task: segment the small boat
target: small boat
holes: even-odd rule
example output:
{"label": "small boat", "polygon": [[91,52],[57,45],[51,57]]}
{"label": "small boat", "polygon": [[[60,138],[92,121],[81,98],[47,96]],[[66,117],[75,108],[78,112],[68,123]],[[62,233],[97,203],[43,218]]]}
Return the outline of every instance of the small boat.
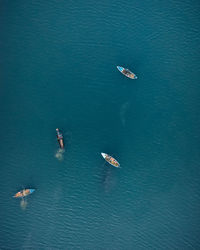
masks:
{"label": "small boat", "polygon": [[137,76],[132,72],[128,69],[125,69],[125,68],[121,66],[117,66],[117,69],[123,74],[127,77],[131,79],[137,79]]}
{"label": "small boat", "polygon": [[13,197],[16,198],[22,198],[31,194],[36,190],[34,189],[24,189],[16,193]]}
{"label": "small boat", "polygon": [[115,167],[119,168],[120,166],[119,162],[111,156],[105,153],[101,153],[102,157],[110,164]]}
{"label": "small boat", "polygon": [[56,128],[57,135],[57,139],[59,143],[61,149],[64,149],[64,145],[63,136],[61,132],[60,132],[58,128]]}

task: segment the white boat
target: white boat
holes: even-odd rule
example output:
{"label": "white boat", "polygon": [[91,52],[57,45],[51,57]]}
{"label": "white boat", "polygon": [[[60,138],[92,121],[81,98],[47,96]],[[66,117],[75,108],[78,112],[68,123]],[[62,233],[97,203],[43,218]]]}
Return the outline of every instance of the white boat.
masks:
{"label": "white boat", "polygon": [[108,163],[117,168],[121,167],[120,166],[119,162],[111,156],[105,153],[101,153],[102,156]]}

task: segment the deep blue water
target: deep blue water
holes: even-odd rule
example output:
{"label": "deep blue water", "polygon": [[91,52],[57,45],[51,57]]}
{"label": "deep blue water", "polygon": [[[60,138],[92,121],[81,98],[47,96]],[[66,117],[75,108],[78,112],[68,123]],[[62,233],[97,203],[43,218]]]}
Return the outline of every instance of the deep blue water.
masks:
{"label": "deep blue water", "polygon": [[[151,1],[90,1],[52,1],[15,1],[1,0],[0,5],[0,130],[0,164],[1,168],[0,181],[0,249],[155,249],[200,249],[200,135],[199,131],[200,123],[200,65],[200,2],[187,0]],[[115,169],[105,163],[100,154],[102,151],[114,155],[121,165],[122,169]],[[11,197],[22,188],[36,188],[36,192],[26,199],[24,203]],[[59,155],[55,132],[58,126],[64,134],[66,148],[64,153]],[[122,65],[135,72],[139,79],[133,81],[125,77],[117,71],[116,65]]]}

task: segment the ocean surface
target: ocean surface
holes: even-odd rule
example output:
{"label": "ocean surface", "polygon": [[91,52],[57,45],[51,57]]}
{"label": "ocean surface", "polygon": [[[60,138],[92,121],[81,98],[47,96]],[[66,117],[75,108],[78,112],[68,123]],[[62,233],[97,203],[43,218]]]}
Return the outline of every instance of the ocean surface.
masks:
{"label": "ocean surface", "polygon": [[[132,1],[128,0],[93,1],[51,0],[47,1],[1,0],[0,8],[0,160],[0,250],[37,249],[132,250],[200,249],[200,79],[200,1],[178,0],[161,1],[155,0]],[[115,157],[121,163],[121,168],[117,169],[107,164],[101,156],[102,151]],[[24,200],[14,199],[12,195],[24,188],[36,188],[35,192]],[[138,76],[138,80],[131,80],[122,75],[116,68],[117,64],[126,67]],[[65,143],[65,152],[60,152],[55,130],[57,126],[63,132]]]}

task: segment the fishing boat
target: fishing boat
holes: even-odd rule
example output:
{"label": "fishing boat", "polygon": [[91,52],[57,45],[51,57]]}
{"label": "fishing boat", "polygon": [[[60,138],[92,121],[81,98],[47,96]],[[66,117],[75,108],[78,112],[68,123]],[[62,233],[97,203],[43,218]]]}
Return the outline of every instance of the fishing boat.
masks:
{"label": "fishing boat", "polygon": [[132,72],[128,69],[125,69],[125,68],[121,66],[117,66],[117,69],[123,74],[127,77],[131,79],[137,79],[137,76]]}
{"label": "fishing boat", "polygon": [[56,128],[57,135],[57,139],[59,143],[61,149],[65,148],[64,147],[63,135],[62,134],[59,130],[60,129]]}
{"label": "fishing boat", "polygon": [[13,197],[16,198],[22,198],[31,194],[36,190],[34,189],[24,189],[16,193]]}
{"label": "fishing boat", "polygon": [[119,162],[111,156],[105,153],[101,153],[102,156],[108,163],[117,168],[121,167],[120,166]]}

